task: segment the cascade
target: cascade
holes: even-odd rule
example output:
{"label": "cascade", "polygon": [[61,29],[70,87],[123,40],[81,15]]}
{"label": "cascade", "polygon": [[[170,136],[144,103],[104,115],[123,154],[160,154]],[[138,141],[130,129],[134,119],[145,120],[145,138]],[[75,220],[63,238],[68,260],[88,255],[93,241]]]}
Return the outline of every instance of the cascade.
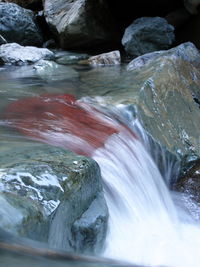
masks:
{"label": "cascade", "polygon": [[[200,260],[200,228],[184,213],[182,209],[175,206],[170,193],[154,161],[144,146],[142,128],[137,120],[129,122],[118,108],[108,109],[104,107],[98,108],[84,100],[78,101],[68,95],[44,95],[42,96],[19,100],[10,104],[6,110],[7,124],[15,128],[30,138],[70,149],[77,153],[89,156],[98,162],[102,174],[105,196],[109,210],[109,226],[103,256],[151,266],[198,267]],[[140,129],[140,133],[133,131],[133,127]],[[170,164],[167,171],[170,176]]]}

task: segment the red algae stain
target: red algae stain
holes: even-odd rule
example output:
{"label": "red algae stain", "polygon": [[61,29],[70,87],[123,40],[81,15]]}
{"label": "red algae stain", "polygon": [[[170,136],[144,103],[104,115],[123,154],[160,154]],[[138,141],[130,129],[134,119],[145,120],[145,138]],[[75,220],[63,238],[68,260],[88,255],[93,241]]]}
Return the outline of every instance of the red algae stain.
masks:
{"label": "red algae stain", "polygon": [[6,109],[6,117],[10,125],[15,128],[20,132],[29,137],[47,143],[67,148],[79,154],[89,156],[98,148],[103,146],[110,135],[117,133],[121,130],[122,126],[115,121],[107,117],[90,105],[76,100],[73,95],[65,94],[44,94],[44,95],[28,98],[21,99],[11,103]]}

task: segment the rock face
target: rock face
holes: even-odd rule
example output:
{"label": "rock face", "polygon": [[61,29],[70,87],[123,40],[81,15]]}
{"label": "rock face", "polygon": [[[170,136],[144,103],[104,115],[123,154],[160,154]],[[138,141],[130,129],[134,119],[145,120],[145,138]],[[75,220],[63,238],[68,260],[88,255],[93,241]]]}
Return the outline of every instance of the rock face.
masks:
{"label": "rock face", "polygon": [[200,4],[200,0],[184,0],[184,5],[188,12],[192,14],[197,14],[198,12],[197,8]]}
{"label": "rock face", "polygon": [[124,35],[122,39],[122,43],[124,47],[126,52],[134,57],[140,56],[141,55],[158,50],[167,49],[171,46],[175,38],[174,33],[174,27],[168,24],[164,18],[156,17],[144,17],[135,20],[125,31]]}
{"label": "rock face", "polygon": [[[170,151],[174,152],[178,155],[191,154],[195,154],[200,155],[199,137],[200,133],[199,124],[200,117],[199,108],[193,99],[199,97],[199,92],[200,74],[198,68],[194,67],[199,65],[200,61],[200,55],[198,51],[192,43],[186,43],[167,51],[153,54],[149,58],[147,62],[141,67],[132,71],[132,75],[135,75],[139,71],[137,75],[140,80],[143,81],[140,87],[139,98],[139,104],[145,127],[154,137],[167,147]],[[133,65],[137,65],[137,61],[141,62],[142,58],[139,58],[129,64],[129,70]]]}
{"label": "rock face", "polygon": [[77,0],[73,1],[67,0],[68,1],[58,0],[54,1],[50,0],[44,0],[44,8],[46,20],[52,30],[59,40],[61,47],[66,48],[78,48],[91,47],[94,45],[110,42],[113,42],[115,37],[115,31],[113,34],[113,28],[115,28],[110,15],[107,7],[105,1],[98,0],[94,1],[90,0]]}
{"label": "rock face", "polygon": [[[92,252],[96,251],[98,242],[98,250],[102,246],[105,236],[107,224],[108,213],[104,198],[102,194],[102,187],[100,173],[98,166],[93,160],[76,155],[68,151],[46,145],[26,143],[14,143],[8,147],[7,144],[1,144],[0,163],[1,168],[0,193],[0,200],[1,204],[0,213],[1,218],[0,227],[13,233],[39,241],[48,242],[52,247],[66,249],[70,251]],[[73,232],[76,228],[76,233]]]}
{"label": "rock face", "polygon": [[43,42],[42,34],[41,33],[37,25],[35,20],[34,13],[30,10],[25,9],[15,4],[11,3],[0,3],[0,33],[7,41],[8,42],[14,42],[18,43],[22,45],[26,45],[41,46]]}
{"label": "rock face", "polygon": [[16,43],[8,43],[10,44],[5,44],[0,46],[0,63],[2,64],[17,65],[21,65],[32,64],[42,59],[52,60],[54,57],[54,53],[49,50],[45,48],[40,48],[29,46],[24,47]]}

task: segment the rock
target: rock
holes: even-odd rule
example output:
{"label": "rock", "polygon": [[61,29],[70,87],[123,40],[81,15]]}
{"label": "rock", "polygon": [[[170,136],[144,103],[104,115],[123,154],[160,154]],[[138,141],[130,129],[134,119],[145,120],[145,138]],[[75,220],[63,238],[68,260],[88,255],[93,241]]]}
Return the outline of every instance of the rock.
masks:
{"label": "rock", "polygon": [[65,65],[74,64],[78,63],[80,60],[84,60],[89,58],[89,55],[84,53],[79,53],[67,51],[59,51],[61,52],[57,51],[59,52],[55,52],[55,59],[56,57],[55,61],[59,64]]}
{"label": "rock", "polygon": [[42,46],[43,40],[42,35],[39,28],[38,28],[34,15],[34,13],[30,10],[25,9],[15,4],[11,3],[0,3],[0,34],[2,34],[7,41],[11,43],[14,42],[18,43],[22,45]]}
{"label": "rock", "polygon": [[120,52],[118,50],[110,52],[106,53],[104,53],[99,55],[93,56],[86,60],[80,61],[81,64],[88,64],[93,66],[97,66],[114,65],[119,65],[121,62]]}
{"label": "rock", "polygon": [[200,101],[200,95],[199,91],[200,77],[199,67],[200,61],[200,53],[192,43],[185,43],[170,50],[159,52],[136,59],[127,67],[134,70],[128,71],[125,69],[114,66],[107,68],[96,68],[80,73],[80,79],[82,83],[81,91],[82,95],[97,96],[104,96],[104,104],[112,104],[119,105],[124,104],[130,107],[137,107],[129,111],[134,115],[135,109],[146,131],[160,144],[173,154],[179,159],[188,154],[191,155],[195,154],[200,157],[200,150],[199,141],[200,131],[199,124],[200,118],[199,105],[196,101]]}
{"label": "rock", "polygon": [[37,8],[42,7],[42,0],[0,0],[0,2],[13,3],[14,3],[24,8],[33,9]]}
{"label": "rock", "polygon": [[171,46],[175,38],[174,33],[174,27],[168,24],[164,18],[156,17],[143,17],[138,19],[137,19],[128,27],[126,29],[122,39],[122,43],[126,52],[134,57],[135,57],[151,52],[158,50],[167,49]]}
{"label": "rock", "polygon": [[200,0],[184,0],[184,5],[187,10],[190,14],[197,14],[198,12],[197,8],[200,4]]}
{"label": "rock", "polygon": [[73,48],[81,48],[92,47],[96,45],[115,42],[117,33],[115,25],[112,20],[112,16],[110,14],[107,6],[106,1],[98,0],[94,1],[84,0],[77,0],[73,1],[67,0],[44,0],[44,9],[46,20],[52,30],[57,38],[59,39],[61,47],[66,49]]}
{"label": "rock", "polygon": [[[102,195],[102,188],[100,172],[97,164],[91,159],[76,155],[66,150],[42,144],[13,142],[12,145],[5,143],[1,144],[0,161],[1,170],[0,199],[1,206],[0,211],[0,215],[3,219],[0,222],[0,227],[13,233],[39,241],[48,242],[53,247],[57,249],[66,249],[69,251],[79,251],[83,252],[89,248],[91,252],[95,252],[96,246],[102,245],[104,240],[107,225],[108,213],[104,198]],[[72,231],[75,227],[79,232],[75,234],[82,236],[84,231],[91,233],[88,236],[89,240],[85,239],[77,240]],[[95,214],[93,218],[91,212]]]}
{"label": "rock", "polygon": [[[72,235],[74,239],[73,242],[73,246],[75,250],[76,251],[89,253],[94,252],[94,246],[95,248],[95,254],[100,252],[106,236],[107,222],[107,207],[105,204],[104,198],[102,194],[99,194],[96,199],[92,203],[87,211],[73,224],[72,231]],[[103,225],[104,227],[101,226]]]}
{"label": "rock", "polygon": [[127,69],[128,70],[138,70],[143,67],[146,67],[158,59],[162,57],[169,58],[170,56],[172,60],[175,59],[179,58],[198,66],[200,65],[200,54],[197,48],[192,43],[188,42],[183,44],[182,44],[177,47],[171,49],[167,51],[157,51],[150,53],[145,54],[134,59],[128,64]]}
{"label": "rock", "polygon": [[36,75],[44,80],[53,81],[65,80],[69,79],[71,80],[76,79],[79,77],[78,72],[73,69],[72,67],[60,65],[55,62],[51,61],[44,60],[40,60],[40,61],[35,64],[34,64],[33,68],[35,71]]}
{"label": "rock", "polygon": [[13,65],[17,65],[32,64],[42,59],[52,60],[54,57],[54,53],[49,50],[45,48],[40,48],[29,46],[22,46],[16,43],[11,43],[9,44],[5,44],[0,46],[0,61],[4,63],[5,64]]}
{"label": "rock", "polygon": [[185,173],[185,174],[180,177],[178,182],[174,185],[173,189],[179,192],[185,193],[185,194],[189,195],[190,199],[195,202],[199,204],[200,204],[200,197],[199,193],[200,189],[200,159],[198,159],[186,165],[189,165]]}

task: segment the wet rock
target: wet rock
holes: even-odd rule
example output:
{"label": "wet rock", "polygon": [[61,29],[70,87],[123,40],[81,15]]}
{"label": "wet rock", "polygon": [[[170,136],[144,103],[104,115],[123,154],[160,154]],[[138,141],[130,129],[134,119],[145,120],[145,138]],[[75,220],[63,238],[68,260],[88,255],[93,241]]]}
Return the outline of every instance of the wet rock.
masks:
{"label": "wet rock", "polygon": [[[120,69],[115,66],[107,68],[95,68],[89,71],[81,73],[81,81],[84,83],[81,89],[82,95],[87,93],[91,96],[103,96],[106,103],[117,104],[125,104],[131,106],[136,106],[136,110],[145,129],[156,141],[173,153],[179,158],[187,154],[195,154],[200,156],[200,149],[199,142],[200,130],[199,125],[200,117],[199,106],[195,99],[199,97],[200,74],[199,70],[200,54],[193,44],[189,43],[185,43],[167,51],[153,54],[149,56],[145,60],[146,55],[140,59],[136,59],[128,66],[134,70],[128,71],[124,70],[122,65]],[[139,68],[136,67],[139,63]]]}
{"label": "wet rock", "polygon": [[60,65],[52,61],[42,60],[35,64],[34,64],[33,68],[35,71],[35,73],[36,75],[44,80],[53,81],[65,80],[69,79],[71,80],[76,79],[79,77],[78,72],[73,69],[72,67]]}
{"label": "wet rock", "polygon": [[2,34],[7,41],[11,43],[14,42],[24,45],[42,46],[43,40],[42,35],[39,28],[38,27],[35,19],[34,14],[31,10],[25,9],[15,4],[11,3],[0,3],[0,34]]}
{"label": "wet rock", "polygon": [[55,52],[55,59],[56,57],[55,61],[59,64],[65,65],[74,64],[78,63],[80,60],[84,60],[89,58],[89,55],[84,53],[79,53],[66,51],[63,51],[59,52]]}
{"label": "wet rock", "polygon": [[184,175],[181,176],[178,182],[174,185],[174,189],[179,192],[185,193],[185,194],[189,195],[190,199],[195,202],[199,204],[200,204],[200,193],[199,195],[200,189],[200,159],[194,161],[186,165],[190,165],[186,171]]}
{"label": "wet rock", "polygon": [[81,64],[86,64],[94,66],[98,66],[115,65],[119,65],[121,62],[120,52],[118,50],[110,52],[106,53],[104,53],[99,55],[93,56],[86,60],[80,61]]}
{"label": "wet rock", "polygon": [[[93,160],[80,156],[60,148],[52,147],[47,145],[32,143],[25,143],[14,142],[8,145],[6,142],[1,144],[0,161],[1,174],[0,185],[0,201],[1,205],[0,214],[0,227],[13,233],[39,241],[48,242],[52,247],[66,249],[73,252],[75,248],[88,249],[88,245],[89,241],[83,240],[76,240],[72,233],[73,225],[85,225],[85,231],[89,231],[93,227],[96,231],[91,232],[90,248],[92,252],[100,239],[102,245],[105,235],[108,215],[104,197],[98,198],[102,193],[102,187],[100,173],[98,166]],[[93,210],[95,206],[95,217],[89,216]],[[77,228],[81,230],[77,235],[82,235],[82,227]],[[102,220],[97,218],[103,218]]]}
{"label": "wet rock", "polygon": [[200,119],[199,107],[194,100],[194,96],[197,95],[199,90],[200,76],[199,70],[194,65],[198,66],[200,59],[200,55],[197,49],[190,43],[186,43],[168,51],[166,53],[156,54],[154,60],[149,60],[149,62],[135,71],[136,72],[141,71],[138,75],[143,81],[139,94],[139,104],[145,128],[148,130],[155,139],[166,146],[168,150],[176,154],[178,157],[187,154],[195,154],[200,155],[199,137],[200,133],[198,120]]}
{"label": "wet rock", "polygon": [[150,53],[145,54],[136,58],[129,63],[127,67],[127,70],[138,70],[143,67],[147,67],[150,63],[151,64],[158,59],[162,57],[169,58],[171,58],[171,60],[175,60],[179,58],[197,66],[198,67],[200,63],[200,54],[198,50],[193,43],[189,42],[181,44],[177,47],[173,48],[169,50],[157,51]]}
{"label": "wet rock", "polygon": [[52,30],[56,36],[59,40],[62,48],[77,48],[92,47],[99,44],[106,43],[114,42],[116,38],[116,32],[115,25],[112,20],[112,17],[109,13],[109,11],[105,1],[75,0],[76,1],[64,0],[44,0],[44,8],[46,20]]}
{"label": "wet rock", "polygon": [[122,43],[126,52],[134,57],[135,57],[151,52],[158,50],[167,49],[171,46],[175,38],[174,33],[174,27],[168,24],[164,18],[156,17],[141,17],[143,18],[136,19],[130,26],[126,28],[124,35],[122,39]]}
{"label": "wet rock", "polygon": [[29,46],[22,46],[16,43],[13,43],[9,44],[5,44],[0,46],[0,60],[5,64],[15,65],[19,65],[32,64],[42,59],[52,60],[54,57],[54,53],[49,50],[45,48],[40,48]]}

